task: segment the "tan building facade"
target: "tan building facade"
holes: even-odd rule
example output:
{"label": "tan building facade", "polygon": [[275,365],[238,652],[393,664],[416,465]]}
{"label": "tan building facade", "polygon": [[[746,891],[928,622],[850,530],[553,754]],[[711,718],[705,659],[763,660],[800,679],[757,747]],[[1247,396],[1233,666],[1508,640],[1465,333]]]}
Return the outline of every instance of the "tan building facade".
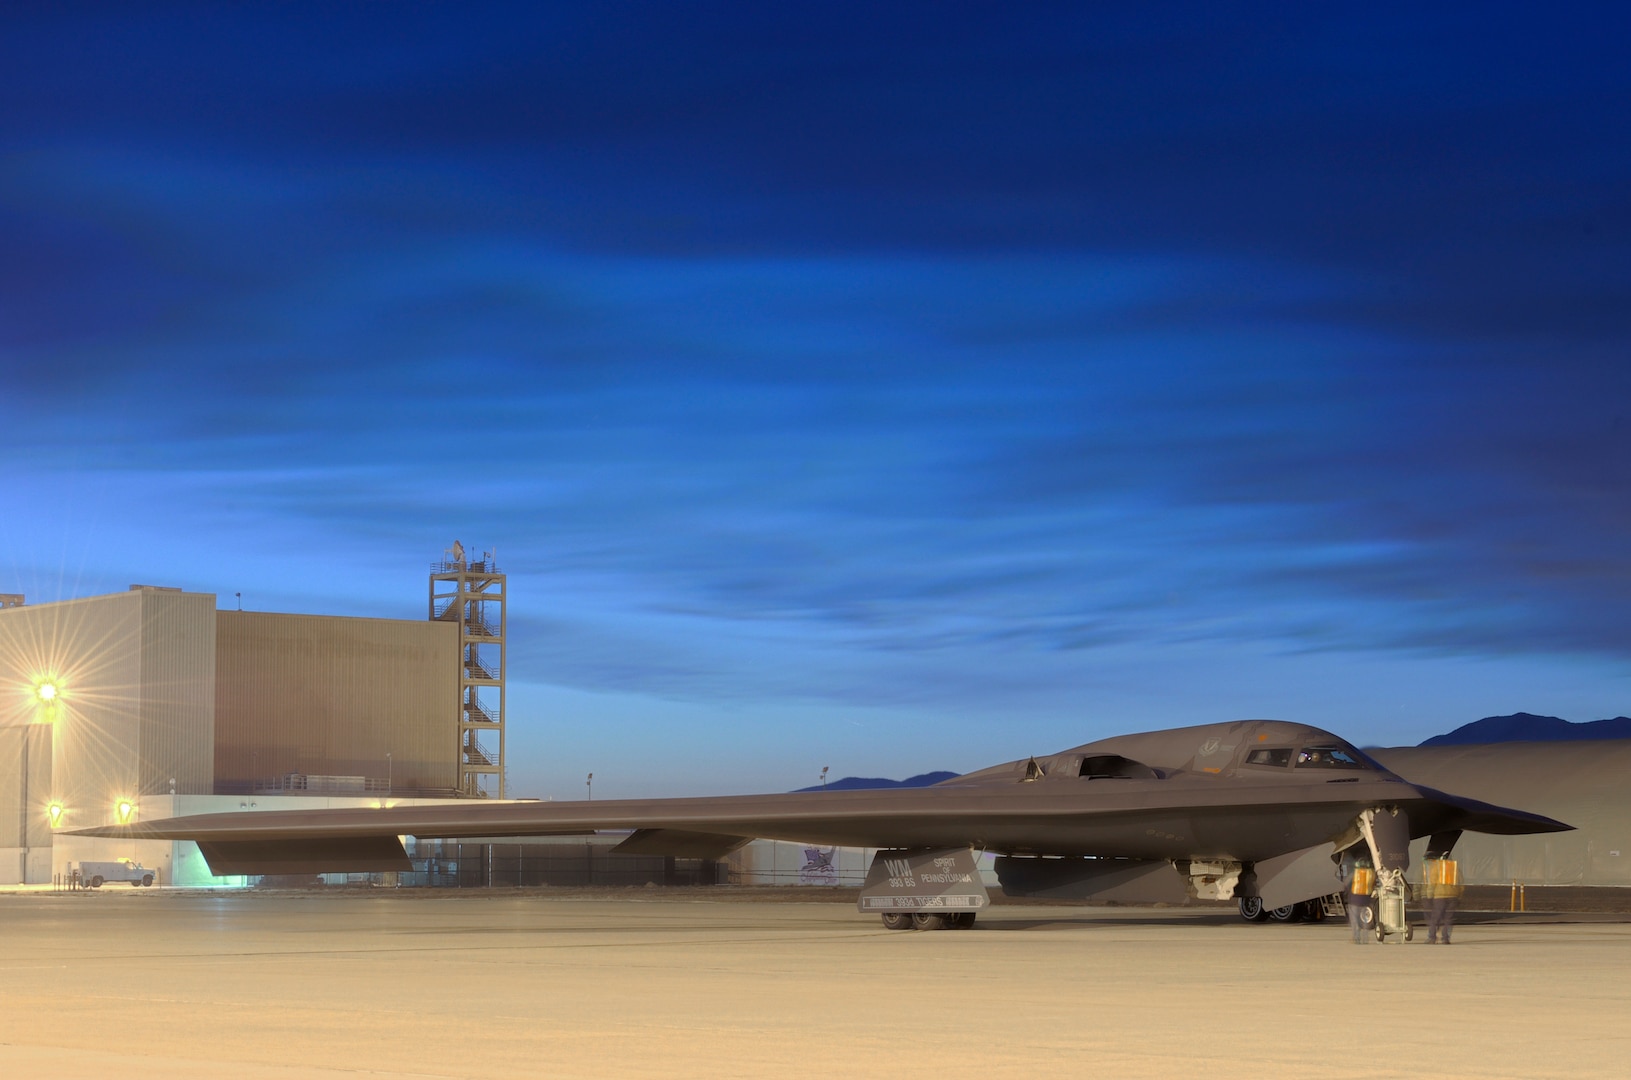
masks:
{"label": "tan building facade", "polygon": [[[215,597],[166,589],[134,587],[127,593],[41,605],[0,609],[0,684],[6,688],[0,729],[43,728],[49,732],[50,789],[28,797],[54,807],[59,828],[114,822],[119,804],[161,793],[212,794],[215,678]],[[31,759],[39,748],[30,740]]]}
{"label": "tan building facade", "polygon": [[460,697],[460,649],[457,624],[252,612],[217,612],[214,789],[223,794],[275,789],[290,777],[319,776],[363,778],[367,790],[398,794],[453,795],[457,789],[457,720]]}
{"label": "tan building facade", "polygon": [[53,850],[56,831],[136,819],[175,796],[312,794],[389,797],[452,795],[459,780],[460,628],[448,623],[217,611],[215,595],[135,585],[129,592],[46,604],[0,606],[0,883],[47,883],[65,868]]}
{"label": "tan building facade", "polygon": [[51,727],[46,724],[0,726],[0,884],[47,881],[51,872],[52,834],[49,813],[51,785]]}

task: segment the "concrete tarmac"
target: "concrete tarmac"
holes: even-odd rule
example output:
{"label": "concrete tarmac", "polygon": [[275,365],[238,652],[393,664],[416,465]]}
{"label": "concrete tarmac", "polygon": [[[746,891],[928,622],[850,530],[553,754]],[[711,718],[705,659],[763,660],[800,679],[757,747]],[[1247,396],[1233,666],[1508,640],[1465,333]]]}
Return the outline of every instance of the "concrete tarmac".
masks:
{"label": "concrete tarmac", "polygon": [[1449,949],[1415,943],[1351,946],[1343,924],[1250,925],[1218,910],[995,907],[971,931],[891,932],[845,905],[811,902],[723,902],[637,891],[605,899],[502,892],[214,893],[106,888],[94,894],[0,894],[0,1075],[9,1078],[145,1077],[292,1080],[374,1077],[958,1076],[1255,1077],[1621,1077],[1631,1072],[1631,923],[1618,916],[1466,917]]}

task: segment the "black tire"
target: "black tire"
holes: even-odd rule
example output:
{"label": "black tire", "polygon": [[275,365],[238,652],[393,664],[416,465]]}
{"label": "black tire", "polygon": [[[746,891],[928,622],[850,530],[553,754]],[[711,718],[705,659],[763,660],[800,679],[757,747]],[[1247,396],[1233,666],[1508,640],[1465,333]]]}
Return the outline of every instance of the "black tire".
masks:
{"label": "black tire", "polygon": [[901,912],[888,912],[881,915],[882,924],[886,930],[904,930],[911,929],[913,925],[913,919],[911,913]]}
{"label": "black tire", "polygon": [[963,912],[952,916],[953,922],[952,928],[960,930],[970,929],[974,926],[976,918],[976,913],[972,912]]}
{"label": "black tire", "polygon": [[1260,897],[1240,897],[1237,902],[1240,916],[1244,921],[1256,923],[1263,922],[1267,916]]}
{"label": "black tire", "polygon": [[1362,929],[1367,930],[1374,928],[1376,921],[1376,916],[1374,907],[1369,904],[1361,904],[1359,907],[1359,922]]}
{"label": "black tire", "polygon": [[1312,922],[1320,922],[1324,920],[1324,909],[1321,900],[1315,899],[1304,902],[1300,905],[1302,910],[1302,920]]}
{"label": "black tire", "polygon": [[150,875],[144,875],[139,884],[142,887],[151,887],[154,880],[153,876],[149,874]]}
{"label": "black tire", "polygon": [[89,887],[94,888],[98,888],[102,886],[104,882],[104,878],[99,875],[92,877],[89,883]]}
{"label": "black tire", "polygon": [[1265,915],[1270,922],[1283,923],[1293,923],[1301,920],[1301,904],[1295,904],[1266,910]]}
{"label": "black tire", "polygon": [[914,929],[926,931],[948,929],[947,917],[939,913],[918,911],[912,914]]}

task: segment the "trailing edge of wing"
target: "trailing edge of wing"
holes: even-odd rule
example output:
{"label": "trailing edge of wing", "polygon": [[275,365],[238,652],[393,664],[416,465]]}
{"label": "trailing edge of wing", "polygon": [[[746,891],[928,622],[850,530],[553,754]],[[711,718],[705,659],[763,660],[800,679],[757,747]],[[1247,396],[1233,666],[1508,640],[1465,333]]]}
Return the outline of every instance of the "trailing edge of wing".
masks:
{"label": "trailing edge of wing", "polygon": [[668,829],[639,829],[612,849],[617,854],[643,854],[714,860],[721,859],[751,842],[751,837]]}
{"label": "trailing edge of wing", "polygon": [[395,835],[288,840],[198,841],[200,851],[215,876],[411,871],[413,867],[399,839]]}

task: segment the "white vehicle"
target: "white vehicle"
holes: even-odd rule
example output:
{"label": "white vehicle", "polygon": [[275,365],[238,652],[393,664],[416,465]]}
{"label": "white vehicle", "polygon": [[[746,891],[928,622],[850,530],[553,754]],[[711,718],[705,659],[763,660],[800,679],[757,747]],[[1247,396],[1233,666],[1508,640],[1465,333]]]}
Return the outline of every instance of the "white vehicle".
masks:
{"label": "white vehicle", "polygon": [[111,861],[83,861],[78,864],[80,882],[87,888],[97,888],[108,882],[129,882],[134,887],[150,887],[155,879],[155,871],[144,867],[139,863],[128,860]]}

